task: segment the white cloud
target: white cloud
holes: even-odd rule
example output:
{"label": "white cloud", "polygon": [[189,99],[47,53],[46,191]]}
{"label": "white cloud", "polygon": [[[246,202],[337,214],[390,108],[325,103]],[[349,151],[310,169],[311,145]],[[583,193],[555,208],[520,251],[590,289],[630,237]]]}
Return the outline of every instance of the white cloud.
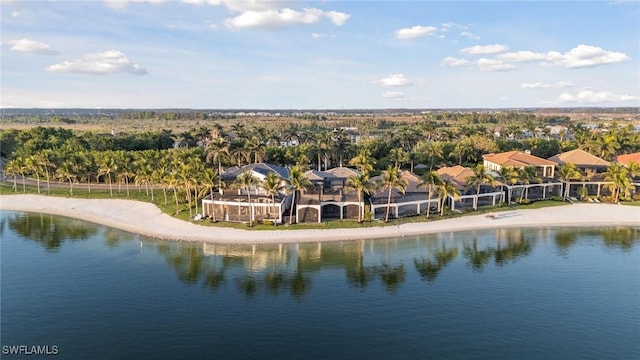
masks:
{"label": "white cloud", "polygon": [[396,31],[395,34],[396,38],[406,40],[410,39],[414,39],[427,36],[431,36],[435,34],[438,30],[435,26],[426,26],[426,27],[417,25],[419,26],[414,26],[410,28],[404,28]]}
{"label": "white cloud", "polygon": [[599,92],[595,92],[591,90],[580,90],[577,94],[563,93],[557,98],[555,102],[560,104],[565,103],[595,104],[598,103],[612,103],[639,100],[640,97],[626,94],[615,94],[607,91]]}
{"label": "white cloud", "polygon": [[556,89],[560,89],[572,86],[575,85],[570,81],[559,81],[555,83],[544,83],[540,82],[526,83],[521,84],[521,87],[527,89],[549,89],[551,88]]}
{"label": "white cloud", "polygon": [[382,97],[390,99],[402,100],[406,99],[406,95],[402,92],[398,91],[389,91],[382,94]]}
{"label": "white cloud", "polygon": [[494,44],[490,45],[483,45],[485,46],[478,45],[462,49],[459,51],[467,54],[476,55],[495,54],[504,52],[508,50],[507,46],[499,44]]}
{"label": "white cloud", "polygon": [[531,61],[544,60],[548,59],[550,55],[542,53],[536,53],[529,51],[520,51],[514,52],[500,54],[495,57],[503,61],[514,62],[524,62]]}
{"label": "white cloud", "polygon": [[586,45],[579,45],[567,52],[563,53],[556,51],[551,51],[544,53],[537,53],[530,51],[522,51],[506,53],[497,55],[496,58],[503,61],[512,62],[542,61],[544,65],[551,65],[562,66],[568,68],[573,68],[592,67],[600,65],[616,63],[630,60],[629,56],[623,53],[608,51],[598,47]]}
{"label": "white cloud", "polygon": [[508,71],[516,68],[514,65],[506,63],[500,60],[494,59],[480,58],[476,63],[481,70],[486,71]]}
{"label": "white cloud", "polygon": [[382,79],[373,81],[373,82],[385,87],[403,86],[410,85],[409,81],[403,74],[399,73],[397,74],[392,74],[387,77],[383,78]]}
{"label": "white cloud", "polygon": [[466,31],[464,31],[460,33],[460,35],[466,37],[470,39],[477,40],[481,39],[479,38],[481,37],[473,33]]}
{"label": "white cloud", "polygon": [[22,38],[24,39],[9,41],[10,50],[21,52],[38,54],[45,55],[55,55],[59,53],[54,50],[47,44],[33,40]]}
{"label": "white cloud", "polygon": [[447,65],[451,67],[457,67],[468,66],[472,64],[469,60],[458,58],[451,57],[447,57],[442,60],[442,65]]}
{"label": "white cloud", "polygon": [[122,52],[115,50],[111,50],[100,53],[88,54],[79,59],[69,61],[65,61],[61,63],[52,65],[47,68],[47,71],[56,72],[78,73],[95,74],[97,75],[119,73],[128,73],[136,75],[142,75],[147,74],[147,70],[129,60]]}
{"label": "white cloud", "polygon": [[130,3],[150,3],[156,5],[161,4],[165,2],[165,0],[104,0],[105,4],[109,7],[115,9],[122,9],[126,8],[129,4]]}
{"label": "white cloud", "polygon": [[311,37],[314,39],[331,38],[335,37],[335,35],[326,34],[320,33],[312,33]]}
{"label": "white cloud", "polygon": [[630,60],[630,57],[624,53],[607,51],[599,47],[584,45],[578,45],[578,46],[563,54],[559,57],[554,57],[551,61],[555,64],[570,68],[592,67],[605,64],[617,63]]}
{"label": "white cloud", "polygon": [[329,11],[324,13],[324,15],[330,19],[334,24],[338,26],[342,26],[351,16],[351,15],[345,13],[334,11]]}
{"label": "white cloud", "polygon": [[345,23],[351,15],[331,11],[327,12],[314,8],[306,8],[301,11],[285,8],[280,10],[272,10],[256,11],[252,10],[246,11],[235,17],[231,18],[225,20],[225,25],[230,28],[242,29],[243,28],[263,28],[274,29],[297,24],[311,24],[319,22],[323,16],[329,18],[335,25],[339,26]]}
{"label": "white cloud", "polygon": [[256,11],[260,11],[281,9],[291,5],[291,1],[259,0],[182,0],[183,3],[198,5],[208,4],[209,5],[223,5],[230,10],[235,12]]}

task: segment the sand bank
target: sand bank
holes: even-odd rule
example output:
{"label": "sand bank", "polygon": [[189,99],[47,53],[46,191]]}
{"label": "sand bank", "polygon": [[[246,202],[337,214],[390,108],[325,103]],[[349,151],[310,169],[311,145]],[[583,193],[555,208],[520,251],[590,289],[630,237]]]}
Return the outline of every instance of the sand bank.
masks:
{"label": "sand bank", "polygon": [[177,219],[163,212],[153,204],[129,200],[113,199],[79,199],[33,195],[0,195],[0,210],[9,210],[60,215],[79,219],[151,237],[183,241],[198,241],[216,243],[289,243],[384,238],[465,230],[520,227],[581,226],[640,226],[640,207],[606,204],[576,204],[564,206],[525,210],[517,210],[495,213],[497,219],[490,219],[483,215],[470,215],[465,217],[382,227],[347,229],[274,230],[259,231],[203,226]]}

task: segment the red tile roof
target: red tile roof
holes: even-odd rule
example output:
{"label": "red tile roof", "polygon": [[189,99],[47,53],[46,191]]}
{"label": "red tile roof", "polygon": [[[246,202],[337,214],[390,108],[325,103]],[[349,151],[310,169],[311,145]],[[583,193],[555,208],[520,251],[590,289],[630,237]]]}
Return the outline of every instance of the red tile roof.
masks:
{"label": "red tile roof", "polygon": [[561,165],[563,164],[572,163],[578,166],[609,166],[609,162],[608,162],[581,149],[574,150],[559,154],[549,158],[549,160]]}
{"label": "red tile roof", "polygon": [[487,154],[483,156],[484,159],[495,164],[502,166],[512,166],[516,167],[533,166],[555,166],[556,163],[539,157],[522,152],[518,151],[512,151],[508,152],[494,154]]}
{"label": "red tile roof", "polygon": [[624,164],[628,164],[632,162],[634,162],[640,164],[640,151],[636,153],[620,155],[617,156],[617,162]]}

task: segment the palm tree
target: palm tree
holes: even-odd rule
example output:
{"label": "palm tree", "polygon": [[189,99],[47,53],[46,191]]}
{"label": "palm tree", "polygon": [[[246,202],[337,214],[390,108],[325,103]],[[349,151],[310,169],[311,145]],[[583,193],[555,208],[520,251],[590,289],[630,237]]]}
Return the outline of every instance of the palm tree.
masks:
{"label": "palm tree", "polygon": [[458,165],[462,165],[463,157],[465,160],[469,160],[473,158],[473,154],[474,150],[473,146],[467,141],[459,141],[455,146],[454,150],[450,153],[450,157],[454,157],[458,158]]}
{"label": "palm tree", "polygon": [[36,154],[29,156],[26,160],[26,164],[28,168],[30,174],[34,175],[36,176],[37,186],[37,191],[39,195],[40,193],[40,167],[37,156]]}
{"label": "palm tree", "polygon": [[408,154],[401,148],[392,148],[389,155],[391,161],[394,162],[394,166],[399,169],[401,165],[406,162],[409,158]]}
{"label": "palm tree", "polygon": [[109,189],[111,198],[112,196],[113,198],[112,179],[111,174],[117,171],[118,167],[112,152],[106,152],[102,154],[98,171],[98,176],[106,175],[108,179]]}
{"label": "palm tree", "polygon": [[570,180],[575,179],[579,179],[582,177],[582,173],[575,164],[571,163],[567,163],[559,167],[557,175],[564,183],[565,187],[563,194],[563,200],[566,200],[568,198],[570,189]]}
{"label": "palm tree", "polygon": [[267,194],[271,196],[272,208],[275,211],[275,195],[279,193],[284,190],[285,186],[283,184],[283,179],[277,173],[273,172],[269,172],[263,180],[261,184],[262,188],[264,189]]}
{"label": "palm tree", "polygon": [[234,184],[237,188],[245,189],[247,193],[249,209],[249,227],[253,226],[253,211],[251,199],[251,187],[258,185],[258,180],[254,177],[252,175],[251,171],[247,170],[242,173],[242,174],[238,176]]}
{"label": "palm tree", "polygon": [[357,167],[363,175],[364,174],[368,175],[373,169],[373,165],[375,161],[367,156],[364,152],[360,152],[360,153],[349,161],[349,165]]}
{"label": "palm tree", "polygon": [[420,181],[419,186],[426,186],[428,190],[428,195],[427,200],[428,200],[426,212],[426,218],[429,219],[430,209],[430,201],[432,197],[433,193],[434,186],[437,186],[442,180],[440,176],[437,171],[431,170],[423,175]]}
{"label": "palm tree", "polygon": [[382,188],[388,192],[387,206],[386,211],[385,222],[388,222],[389,212],[390,212],[391,196],[393,189],[397,189],[404,194],[406,188],[408,184],[408,181],[402,177],[400,172],[397,166],[393,168],[390,164],[387,169],[382,172],[382,183],[381,181]]}
{"label": "palm tree", "polygon": [[12,176],[13,180],[13,186],[14,192],[17,192],[17,175],[20,174],[20,167],[19,160],[15,159],[11,159],[13,160],[8,161],[4,169],[4,172],[5,176],[8,175]]}
{"label": "palm tree", "polygon": [[212,162],[216,164],[218,169],[218,173],[221,174],[222,172],[222,161],[229,160],[230,158],[229,147],[229,143],[223,138],[215,138],[210,142],[208,143],[205,149],[205,158],[207,163]]}
{"label": "palm tree", "polygon": [[350,150],[352,145],[350,137],[346,133],[343,129],[335,129],[332,133],[332,146],[334,154],[338,157],[339,161],[339,167],[343,167],[343,159],[346,153]]}
{"label": "palm tree", "polygon": [[491,174],[487,173],[485,168],[483,164],[478,164],[473,170],[473,175],[469,176],[466,180],[467,186],[469,188],[475,188],[475,194],[473,208],[475,210],[477,210],[481,185],[485,184],[489,184],[493,187],[497,186],[496,185],[496,180]]}
{"label": "palm tree", "polygon": [[363,220],[364,211],[363,194],[371,194],[375,189],[375,184],[370,182],[367,173],[352,176],[347,179],[347,182],[345,187],[347,190],[352,189],[357,191],[359,207],[358,219],[358,223],[361,223]]}
{"label": "palm tree", "polygon": [[440,216],[444,216],[445,202],[448,197],[452,197],[454,201],[460,199],[460,191],[458,187],[451,180],[447,179],[443,179],[440,183],[436,185],[435,189],[438,196],[439,202],[440,212]]}
{"label": "palm tree", "polygon": [[52,150],[50,149],[44,149],[38,154],[36,154],[37,159],[37,163],[44,169],[47,183],[47,189],[48,195],[50,192],[50,169],[53,165],[50,159],[51,158]]}
{"label": "palm tree", "polygon": [[[504,193],[504,184],[508,183],[512,186],[518,183],[520,178],[520,174],[518,170],[513,166],[504,166],[498,171],[501,182],[501,192],[503,193],[503,197],[501,197],[501,201],[503,201]],[[508,203],[511,204],[511,189],[508,194],[509,196]]]}
{"label": "palm tree", "polygon": [[289,224],[292,224],[293,213],[293,209],[295,205],[296,197],[296,193],[299,191],[303,191],[307,187],[312,185],[309,179],[304,175],[304,171],[300,166],[296,165],[291,168],[288,181],[293,193],[292,202],[291,201],[289,220]]}
{"label": "palm tree", "polygon": [[64,160],[56,170],[56,176],[61,180],[69,182],[70,190],[69,189],[70,196],[73,196],[73,184],[77,177],[76,172],[77,171],[76,166],[72,161],[68,160]]}
{"label": "palm tree", "polygon": [[521,193],[520,202],[522,202],[524,198],[528,198],[528,185],[532,182],[539,182],[542,180],[537,176],[535,167],[531,166],[526,166],[520,169],[519,173],[520,177],[520,181],[525,185]]}
{"label": "palm tree", "polygon": [[605,181],[610,182],[606,186],[612,193],[611,199],[613,203],[617,203],[620,197],[621,192],[626,196],[629,192],[631,185],[629,177],[627,168],[623,165],[618,163],[612,163],[608,168],[605,174]]}

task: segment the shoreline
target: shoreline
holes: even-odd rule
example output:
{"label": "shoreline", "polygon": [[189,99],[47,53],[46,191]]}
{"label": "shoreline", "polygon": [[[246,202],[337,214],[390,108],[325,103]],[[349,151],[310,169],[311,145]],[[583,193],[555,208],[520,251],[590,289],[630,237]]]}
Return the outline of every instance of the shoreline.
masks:
{"label": "shoreline", "polygon": [[573,204],[564,206],[534,209],[521,209],[496,213],[498,219],[490,219],[483,214],[425,222],[410,223],[380,227],[332,229],[270,230],[245,230],[222,227],[214,227],[202,226],[174,218],[163,212],[153,204],[131,200],[115,199],[79,199],[26,194],[24,195],[0,195],[0,210],[48,214],[69,217],[145,236],[166,240],[232,244],[291,243],[341,241],[367,239],[389,238],[459,231],[504,228],[519,228],[573,226],[623,226],[640,227],[640,207],[609,204]]}

